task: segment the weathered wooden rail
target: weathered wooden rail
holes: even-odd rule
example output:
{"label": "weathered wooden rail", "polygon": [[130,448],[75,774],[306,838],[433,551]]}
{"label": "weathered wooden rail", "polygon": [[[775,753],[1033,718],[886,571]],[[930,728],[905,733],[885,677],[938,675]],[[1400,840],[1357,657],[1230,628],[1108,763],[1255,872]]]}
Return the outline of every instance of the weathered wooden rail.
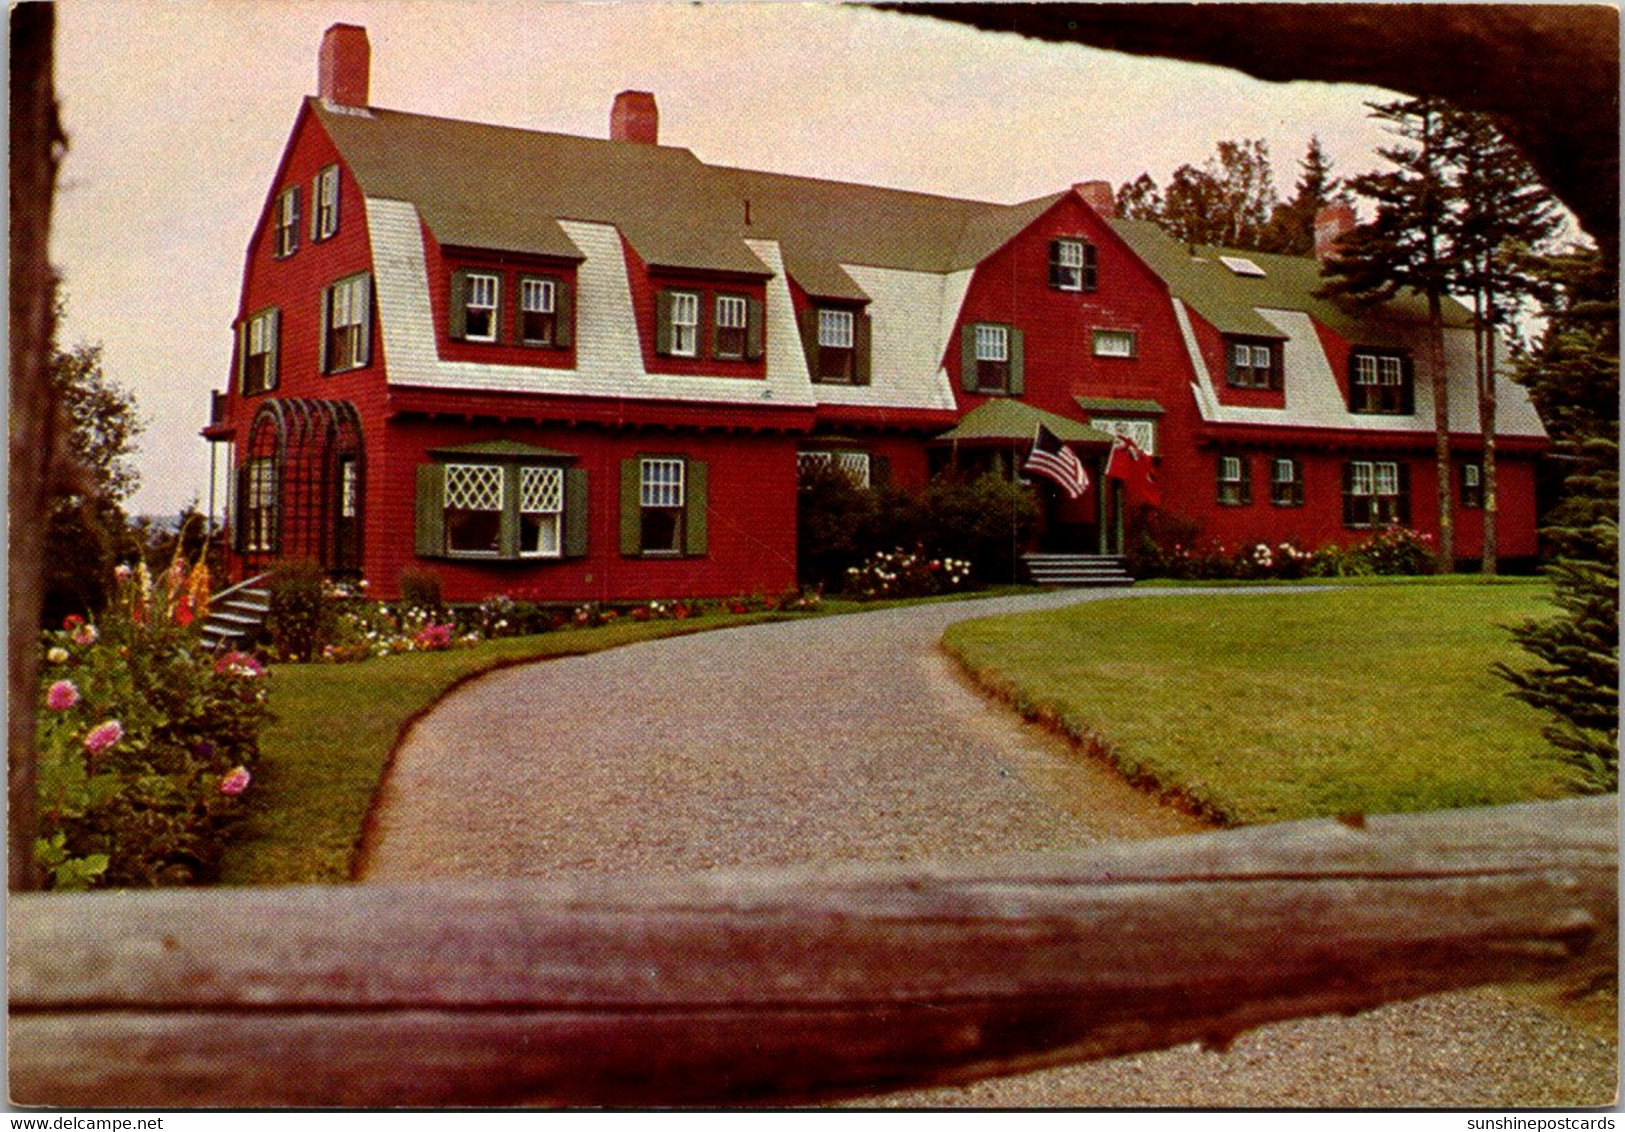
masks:
{"label": "weathered wooden rail", "polygon": [[1613,797],[1348,822],[1317,821],[978,863],[702,874],[669,881],[620,879],[15,896],[9,906],[11,1095],[17,1103],[116,1107],[771,1103],[813,1100],[973,1078],[1198,1041],[1222,1045],[1239,1032],[1270,1021],[1342,1011],[1488,982],[1588,977],[1617,965],[1617,800]]}

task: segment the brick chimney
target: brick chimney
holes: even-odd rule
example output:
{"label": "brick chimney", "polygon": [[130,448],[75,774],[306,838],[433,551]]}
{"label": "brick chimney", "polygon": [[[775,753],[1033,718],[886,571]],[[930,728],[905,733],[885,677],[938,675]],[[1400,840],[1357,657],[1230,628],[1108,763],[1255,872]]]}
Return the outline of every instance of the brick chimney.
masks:
{"label": "brick chimney", "polygon": [[629,90],[618,93],[613,104],[610,122],[610,136],[612,140],[635,142],[652,145],[658,144],[658,111],[654,95],[650,92]]}
{"label": "brick chimney", "polygon": [[1073,189],[1100,217],[1109,218],[1115,216],[1115,194],[1110,182],[1096,180],[1074,184]]}
{"label": "brick chimney", "polygon": [[365,109],[369,103],[370,47],[366,29],[360,26],[340,23],[330,26],[324,34],[319,55],[318,93],[323,100],[331,104]]}
{"label": "brick chimney", "polygon": [[1351,205],[1344,201],[1335,201],[1317,211],[1314,221],[1314,249],[1317,260],[1324,263],[1335,254],[1342,238],[1356,226],[1356,215]]}

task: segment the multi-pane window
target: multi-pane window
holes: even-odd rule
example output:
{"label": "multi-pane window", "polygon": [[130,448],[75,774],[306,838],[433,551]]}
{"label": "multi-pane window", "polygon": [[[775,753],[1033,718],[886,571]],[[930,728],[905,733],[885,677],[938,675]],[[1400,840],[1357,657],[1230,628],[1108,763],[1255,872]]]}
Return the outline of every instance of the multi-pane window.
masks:
{"label": "multi-pane window", "polygon": [[1412,386],[1403,355],[1357,352],[1351,357],[1350,412],[1380,414],[1406,414],[1412,411]]}
{"label": "multi-pane window", "polygon": [[1243,506],[1251,503],[1249,468],[1246,459],[1239,455],[1220,455],[1218,459],[1217,498],[1220,505]]}
{"label": "multi-pane window", "polygon": [[242,503],[240,521],[243,526],[241,541],[242,551],[250,553],[267,553],[275,550],[277,510],[277,465],[274,458],[266,457],[247,461],[243,466],[245,485],[241,493]]}
{"label": "multi-pane window", "polygon": [[369,358],[370,332],[370,276],[364,274],[336,282],[326,293],[325,368],[327,372],[337,372],[367,365]]}
{"label": "multi-pane window", "polygon": [[1464,509],[1479,509],[1483,507],[1482,466],[1478,463],[1466,463],[1460,466],[1460,506]]}
{"label": "multi-pane window", "polygon": [[1054,289],[1072,291],[1096,291],[1096,247],[1084,240],[1073,238],[1059,238],[1050,243],[1049,272],[1049,285]]}
{"label": "multi-pane window", "polygon": [[1089,423],[1091,427],[1102,432],[1126,437],[1143,453],[1154,457],[1157,453],[1156,437],[1157,431],[1156,421],[1131,418],[1111,418],[1091,416]]}
{"label": "multi-pane window", "polygon": [[1352,528],[1368,528],[1401,525],[1409,521],[1408,493],[1404,465],[1394,461],[1351,461],[1344,467],[1344,524]]}
{"label": "multi-pane window", "polygon": [[478,464],[447,464],[444,470],[444,519],[445,549],[452,554],[498,554],[501,550],[501,526],[505,498],[503,469],[500,465]]}
{"label": "multi-pane window", "polygon": [[526,557],[557,557],[561,555],[561,525],[564,508],[564,469],[559,467],[526,466],[519,468],[519,554]]}
{"label": "multi-pane window", "polygon": [[1009,328],[1003,325],[989,324],[979,324],[974,327],[974,345],[977,387],[981,389],[1004,390],[1008,388],[1010,368]]}
{"label": "multi-pane window", "polygon": [[1227,377],[1230,385],[1243,388],[1275,389],[1281,387],[1279,359],[1279,345],[1272,343],[1258,343],[1230,342],[1228,348]]}
{"label": "multi-pane window", "polygon": [[557,339],[557,288],[554,280],[526,278],[521,280],[521,295],[520,320],[522,341],[530,344],[553,345]]}
{"label": "multi-pane window", "polygon": [[1093,352],[1096,356],[1130,358],[1136,356],[1137,343],[1135,332],[1130,330],[1097,329],[1093,331]]}
{"label": "multi-pane window", "polygon": [[854,375],[856,318],[853,311],[839,309],[818,309],[817,314],[818,380],[852,381]]}
{"label": "multi-pane window", "polygon": [[313,194],[313,238],[320,241],[329,238],[336,233],[339,221],[339,166],[331,165],[324,168],[317,176]]}
{"label": "multi-pane window", "polygon": [[639,502],[641,510],[641,529],[640,550],[645,553],[677,553],[683,550],[683,523],[685,490],[685,461],[679,458],[641,458]]}
{"label": "multi-pane window", "polygon": [[715,356],[719,358],[743,358],[746,352],[748,320],[748,305],[745,297],[736,295],[717,295],[715,301]]}
{"label": "multi-pane window", "polygon": [[277,258],[289,256],[297,250],[299,243],[299,205],[300,191],[298,186],[290,186],[279,195],[276,208],[274,247]]}
{"label": "multi-pane window", "polygon": [[1271,503],[1277,506],[1302,506],[1304,502],[1304,489],[1302,464],[1300,460],[1290,457],[1277,457],[1272,460],[1271,491]]}
{"label": "multi-pane window", "polygon": [[464,304],[464,337],[469,340],[491,342],[497,340],[500,280],[496,274],[469,273],[466,277]]}
{"label": "multi-pane window", "polygon": [[671,293],[671,353],[677,356],[694,357],[698,354],[700,297],[698,293],[679,291]]}
{"label": "multi-pane window", "polygon": [[274,389],[277,385],[279,348],[279,309],[273,308],[253,315],[248,320],[243,341],[242,374],[242,392],[246,395],[261,393]]}
{"label": "multi-pane window", "polygon": [[339,463],[339,516],[344,519],[353,519],[358,515],[359,503],[358,462],[352,457],[345,457]]}
{"label": "multi-pane window", "polygon": [[797,462],[798,476],[815,469],[835,471],[842,475],[856,486],[866,488],[871,486],[871,455],[865,452],[813,450],[798,452]]}

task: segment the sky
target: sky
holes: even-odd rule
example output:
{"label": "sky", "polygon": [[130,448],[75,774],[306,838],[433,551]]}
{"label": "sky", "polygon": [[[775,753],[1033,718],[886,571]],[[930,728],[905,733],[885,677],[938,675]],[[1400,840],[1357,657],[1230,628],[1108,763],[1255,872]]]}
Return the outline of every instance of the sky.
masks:
{"label": "sky", "polygon": [[379,107],[605,138],[613,96],[624,88],[654,91],[660,107],[660,141],[690,149],[708,162],[1002,202],[1026,200],[1090,179],[1121,183],[1147,171],[1162,185],[1180,164],[1202,164],[1221,139],[1264,138],[1270,147],[1278,193],[1289,196],[1311,134],[1318,135],[1340,174],[1372,169],[1385,138],[1363,105],[1388,93],[1354,85],[1265,83],[1222,69],[1028,40],[901,14],[820,3],[518,3],[495,0],[174,0],[61,0],[57,16],[56,79],[68,144],[54,217],[52,260],[66,281],[64,344],[101,343],[106,373],[133,392],[146,425],[135,460],[143,483],[128,507],[134,513],[171,515],[194,500],[208,506],[210,452],[198,432],[207,422],[210,391],[226,385],[245,250],[303,96],[315,93],[317,52],[324,29],[337,21],[364,25],[371,41],[371,102]]}

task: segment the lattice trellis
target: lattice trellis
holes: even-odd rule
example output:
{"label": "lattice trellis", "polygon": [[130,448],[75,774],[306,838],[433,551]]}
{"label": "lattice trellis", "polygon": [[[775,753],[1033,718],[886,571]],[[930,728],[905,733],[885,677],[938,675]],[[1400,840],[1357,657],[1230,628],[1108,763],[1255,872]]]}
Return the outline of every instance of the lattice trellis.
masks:
{"label": "lattice trellis", "polygon": [[502,511],[504,503],[502,467],[494,465],[471,465],[451,464],[446,467],[444,483],[445,507],[450,510],[487,511]]}
{"label": "lattice trellis", "polygon": [[359,416],[351,402],[336,400],[287,398],[266,398],[252,419],[241,451],[233,509],[237,548],[249,569],[261,569],[277,558],[310,558],[335,575],[352,575],[360,570],[362,555],[361,509],[364,501],[364,450]]}
{"label": "lattice trellis", "polygon": [[519,510],[524,513],[559,513],[563,507],[563,469],[554,467],[522,467],[520,471],[519,498]]}

